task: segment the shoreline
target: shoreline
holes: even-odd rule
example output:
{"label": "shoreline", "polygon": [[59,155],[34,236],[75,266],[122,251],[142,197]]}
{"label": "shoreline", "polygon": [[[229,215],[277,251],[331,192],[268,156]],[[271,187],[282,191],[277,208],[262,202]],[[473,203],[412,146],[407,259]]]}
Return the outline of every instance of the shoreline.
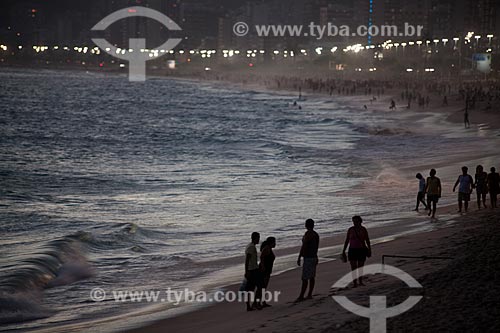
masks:
{"label": "shoreline", "polygon": [[[404,226],[400,225],[395,222],[372,229],[368,229],[373,233],[371,238],[396,238],[396,240],[389,239],[380,244],[390,243],[406,237],[412,237],[400,234],[408,232],[407,225],[420,224],[426,224],[425,217],[418,216],[411,218],[405,218],[410,221]],[[368,96],[360,94],[347,96],[337,95],[330,97],[342,104],[347,104],[354,105],[361,108],[364,102],[368,104]],[[340,233],[329,237],[322,237],[322,252],[327,252],[340,243],[343,243],[343,234]],[[231,86],[230,87],[242,90],[256,89],[261,92],[283,94],[290,94],[291,98],[296,93],[288,90],[260,89],[256,86],[241,84]],[[451,106],[447,109],[441,108],[433,108],[425,109],[424,113],[435,112],[446,118],[446,122],[454,114],[460,113],[460,111],[454,111],[456,106]],[[232,82],[218,81],[200,80],[182,77],[160,77],[161,79],[184,80],[212,84],[219,84],[228,88]],[[287,256],[294,256],[299,247],[295,246],[276,250],[277,255],[281,259]],[[386,95],[370,106],[382,110],[387,106],[391,95]],[[328,94],[315,94],[307,92],[303,95],[312,100],[318,98],[328,98]],[[453,219],[454,206],[448,206],[441,209],[440,213],[449,215]],[[393,112],[403,112],[417,115],[421,109],[417,108],[406,110],[406,108],[401,108]],[[236,265],[241,261],[239,257],[223,258],[220,261],[226,264],[230,261]],[[298,270],[295,268],[289,268],[282,273],[275,276],[277,278],[282,275],[288,274]],[[196,307],[191,310],[187,309],[173,309],[173,312],[179,312],[175,310],[187,311],[191,314],[204,309],[198,310]],[[323,259],[335,261],[335,254],[324,254]],[[117,316],[119,321],[131,314],[126,313]],[[52,332],[60,331],[58,327],[54,327],[46,330]],[[490,125],[489,129],[499,128],[496,123]],[[149,306],[145,309],[140,309],[136,312],[148,312]],[[418,234],[425,233],[428,231],[416,231],[412,234]],[[77,323],[77,327],[85,326],[85,323]],[[483,158],[486,154],[480,154],[476,158]],[[106,318],[101,321],[106,322],[114,318]],[[174,319],[184,314],[174,314]],[[229,288],[235,288],[235,285],[229,284]],[[65,331],[66,327],[61,327],[61,331]],[[461,120],[455,120],[458,124]],[[398,229],[401,233],[395,233]]]}
{"label": "shoreline", "polygon": [[[386,248],[387,244],[404,242],[407,238],[419,238],[430,233],[441,234],[443,228],[453,230],[457,228],[453,219],[464,217],[456,214],[455,203],[438,208],[438,216],[443,215],[451,221],[440,227],[426,225],[433,230],[413,230],[405,229],[406,233],[396,234],[387,230],[395,226],[397,222],[384,226],[375,227],[371,232],[372,242],[374,239],[373,235],[384,236],[390,239],[373,244],[375,250],[377,247]],[[220,307],[221,304],[212,304],[200,309],[194,308],[183,314],[170,316],[155,323],[144,326],[140,325],[134,329],[127,330],[127,332],[161,332],[163,327],[169,327],[181,332],[196,329],[201,329],[201,327],[190,327],[192,316],[196,316],[211,312],[210,308]],[[415,116],[419,112],[436,113],[442,116],[444,121],[460,125],[462,112],[460,108],[460,102],[452,99],[448,107],[433,107],[422,109],[415,107],[409,110],[404,107],[400,108],[394,112],[412,112]],[[473,113],[482,124],[477,124],[477,130],[493,130],[500,129],[500,115],[482,112],[482,110]],[[334,95],[332,98],[341,103],[360,107],[365,103],[370,103],[367,95],[342,96]],[[343,243],[342,234],[321,239],[320,253],[331,250],[335,243],[341,247]],[[261,92],[282,93],[293,95],[297,93],[289,90],[259,88],[255,86],[240,84],[236,88],[245,90],[254,89]],[[289,280],[291,274],[300,275],[296,266],[272,276],[271,280]],[[391,98],[396,99],[398,95],[387,93],[370,107],[381,111],[384,105],[388,105]],[[326,262],[321,260],[317,270],[336,260],[337,253],[331,253],[326,256],[320,256],[324,259],[329,258]],[[298,251],[298,246],[275,251],[278,258],[283,255],[293,255],[293,250]],[[305,97],[312,98],[330,97],[326,94],[303,93]],[[239,284],[229,284],[221,288],[234,291],[238,289]],[[482,153],[467,160],[485,158],[491,155]],[[412,218],[405,219],[418,223],[427,223],[419,220],[419,216]],[[215,81],[211,82],[225,86],[231,82]],[[233,323],[225,328],[239,327]],[[472,199],[471,204],[471,212],[474,208],[474,202]],[[197,82],[207,82],[202,79]],[[498,153],[491,156],[498,157]],[[300,288],[299,281],[296,288]],[[217,332],[220,328],[212,330]],[[476,127],[473,123],[472,128]]]}
{"label": "shoreline", "polygon": [[[342,276],[350,272],[349,265],[335,260],[318,264],[318,277],[313,300],[296,304],[292,301],[297,297],[300,286],[300,270],[296,268],[278,275],[272,275],[269,291],[280,290],[282,298],[270,308],[247,313],[244,304],[234,304],[225,302],[212,305],[147,325],[125,331],[129,333],[142,332],[164,332],[166,328],[178,332],[189,332],[201,330],[208,332],[219,332],[224,329],[234,332],[252,332],[256,330],[268,332],[302,332],[306,330],[321,330],[355,325],[366,327],[368,319],[359,318],[343,309],[330,298],[332,294],[331,285]],[[434,230],[405,236],[373,246],[374,257],[368,260],[367,264],[379,263],[382,254],[434,256],[451,256],[454,249],[449,242],[455,238],[462,238],[470,236],[470,229],[481,227],[481,220],[498,219],[498,211],[487,210],[478,214],[472,213],[459,217],[457,222]],[[444,260],[389,259],[389,264],[401,267],[418,280],[445,268],[452,261]],[[376,276],[367,277],[367,286],[354,289],[349,288],[335,293],[360,297],[369,291],[380,291],[393,292],[399,288],[393,288],[394,280]],[[229,285],[224,290],[236,291],[239,285]],[[311,319],[321,313],[321,320]]]}

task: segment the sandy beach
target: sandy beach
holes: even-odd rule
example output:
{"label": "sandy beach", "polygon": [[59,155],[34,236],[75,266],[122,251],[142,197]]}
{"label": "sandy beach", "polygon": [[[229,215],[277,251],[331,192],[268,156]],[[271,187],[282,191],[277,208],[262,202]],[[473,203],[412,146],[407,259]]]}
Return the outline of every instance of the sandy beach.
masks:
{"label": "sandy beach", "polygon": [[[413,106],[409,110],[398,98],[398,89],[394,88],[376,101],[371,101],[368,95],[332,95],[303,92],[305,99],[298,102],[302,109],[291,105],[296,93],[285,89],[279,90],[275,95],[285,94],[284,107],[297,113],[298,118],[306,117],[322,103],[332,102],[334,107],[324,107],[324,119],[327,123],[340,120],[335,107],[346,108],[354,115],[357,111],[375,121],[363,123],[358,129],[375,142],[380,139],[391,143],[389,152],[375,150],[388,156],[380,163],[375,159],[371,162],[378,169],[357,185],[337,191],[330,186],[336,183],[332,180],[323,194],[311,196],[311,201],[333,197],[346,199],[358,198],[356,209],[371,215],[364,220],[374,247],[373,256],[366,264],[380,263],[383,255],[453,257],[453,260],[386,259],[388,263],[405,270],[424,285],[424,290],[410,290],[394,279],[384,276],[369,277],[366,287],[343,290],[332,290],[331,285],[350,271],[349,264],[342,263],[338,258],[345,236],[344,226],[349,224],[350,216],[342,219],[325,204],[311,212],[321,228],[320,261],[314,299],[297,304],[293,302],[299,294],[301,271],[295,264],[301,237],[304,231],[299,220],[291,230],[294,236],[281,243],[283,234],[277,232],[271,235],[278,237],[274,275],[271,279],[269,292],[281,292],[278,301],[271,303],[273,307],[248,313],[242,303],[210,303],[174,305],[154,302],[143,304],[128,312],[125,308],[134,302],[115,303],[110,296],[100,304],[113,306],[120,309],[121,313],[73,323],[68,321],[61,325],[49,325],[36,331],[53,333],[70,331],[93,332],[97,324],[102,332],[162,332],[169,330],[184,332],[192,331],[275,332],[332,331],[358,332],[368,331],[368,320],[348,312],[332,299],[332,295],[345,295],[360,304],[367,305],[369,295],[388,295],[390,306],[400,303],[410,294],[430,295],[434,298],[425,298],[413,312],[390,321],[389,328],[394,331],[408,331],[406,325],[433,329],[433,321],[425,322],[443,305],[436,300],[455,294],[460,288],[448,282],[456,268],[475,263],[468,249],[480,247],[481,237],[495,234],[498,212],[484,211],[476,214],[474,193],[470,213],[463,216],[456,213],[456,196],[451,189],[461,166],[468,165],[472,174],[476,164],[480,163],[488,167],[498,164],[498,152],[490,144],[483,148],[466,140],[484,137],[489,139],[481,142],[496,142],[496,131],[500,126],[500,117],[495,110],[484,110],[482,104],[470,112],[471,128],[463,131],[463,102],[452,96],[447,107],[441,106],[437,95],[433,95],[430,107],[424,108]],[[241,251],[209,258],[188,260],[186,264],[205,268],[204,273],[198,275],[195,284],[185,279],[188,289],[209,291],[222,290],[237,291],[243,275],[243,257],[239,254],[250,239],[232,235]],[[431,168],[437,168],[445,189],[436,220],[431,221],[424,210],[414,214],[414,191],[417,185],[414,176],[416,172],[427,172]],[[451,150],[443,149],[443,154],[430,157],[410,155],[407,142],[417,134],[437,138],[448,136],[448,141],[458,137],[463,146],[451,146]],[[365,207],[366,199],[393,194],[396,189],[401,189],[395,211],[390,210],[378,215]],[[465,271],[459,282],[472,290],[482,290],[472,275],[483,274],[484,265]],[[157,272],[162,276],[155,288],[168,288],[170,275],[180,272],[178,268],[161,267]],[[237,90],[269,93],[271,101],[276,91],[249,84],[236,85]],[[138,225],[125,226],[125,237],[146,234],[141,221]],[[231,90],[235,86],[223,81],[208,81],[205,87]],[[439,330],[451,330],[447,323],[454,314],[447,313],[448,318],[439,323]],[[468,299],[456,299],[453,306],[462,308]],[[477,308],[487,316],[491,314],[488,308],[483,309],[481,303],[476,302]],[[390,99],[397,100],[397,108],[389,111]],[[148,290],[148,282],[143,279],[145,285],[137,284],[138,290]],[[87,296],[91,288],[83,287],[79,295]],[[473,300],[482,299],[482,295],[475,292]],[[342,205],[330,205],[341,213]],[[261,231],[253,222],[246,225]],[[141,251],[140,247],[134,246],[132,251]],[[289,204],[282,209],[287,210],[292,208]],[[325,177],[316,177],[324,182]]]}
{"label": "sandy beach", "polygon": [[[336,259],[319,265],[314,299],[300,303],[292,303],[298,295],[301,271],[297,269],[272,277],[269,290],[281,290],[281,298],[271,308],[247,313],[243,304],[222,303],[158,322],[129,332],[162,332],[166,331],[187,332],[199,331],[210,332],[230,331],[235,332],[302,332],[306,331],[339,332],[359,332],[368,331],[368,320],[357,317],[344,309],[332,299],[331,295],[345,295],[365,306],[369,295],[388,295],[389,305],[396,305],[411,295],[425,295],[421,303],[407,313],[388,322],[388,328],[392,331],[455,331],[468,325],[472,330],[479,327],[490,328],[498,324],[498,307],[494,306],[499,280],[497,272],[500,267],[500,263],[496,257],[500,220],[497,212],[486,211],[456,217],[456,222],[445,224],[437,223],[436,230],[402,237],[374,246],[374,255],[367,263],[380,263],[383,255],[429,256],[452,257],[452,260],[399,259],[386,258],[386,263],[399,267],[417,279],[424,287],[423,291],[411,291],[395,279],[384,275],[369,276],[366,287],[332,291],[331,285],[349,271],[349,266]],[[475,321],[455,318],[454,310],[463,306]],[[227,290],[237,290],[238,286],[232,285]],[[446,213],[445,208],[439,213]]]}
{"label": "sandy beach", "polygon": [[[402,302],[410,295],[424,295],[423,299],[415,308],[400,316],[388,321],[388,331],[468,331],[484,330],[493,332],[498,325],[498,308],[494,304],[496,298],[499,279],[496,272],[500,267],[500,262],[496,259],[498,235],[500,228],[498,211],[485,210],[477,212],[474,199],[471,203],[471,211],[465,215],[457,214],[455,204],[439,208],[438,215],[447,217],[433,222],[426,219],[422,222],[422,213],[401,226],[390,225],[372,230],[371,237],[380,241],[373,248],[374,255],[366,264],[381,263],[383,255],[452,257],[446,260],[402,259],[386,258],[386,263],[402,269],[417,279],[424,287],[422,291],[411,290],[393,278],[382,275],[370,276],[366,286],[354,289],[332,290],[332,284],[350,271],[349,265],[338,260],[338,246],[342,245],[344,235],[331,236],[323,235],[321,246],[328,249],[320,252],[323,262],[318,267],[314,299],[300,303],[293,303],[299,293],[301,269],[295,269],[272,276],[269,291],[281,291],[279,301],[264,310],[247,313],[244,304],[224,302],[162,320],[145,327],[141,327],[128,332],[162,332],[166,331],[187,332],[197,331],[212,332],[228,331],[235,332],[363,332],[369,330],[368,319],[358,317],[344,309],[332,299],[331,295],[344,295],[361,305],[368,306],[368,295],[388,295],[388,305],[393,306]],[[480,131],[500,128],[500,116],[496,110],[487,111],[479,109],[471,112],[472,127]],[[429,111],[444,115],[447,121],[459,124],[464,120],[460,101],[452,100],[448,107],[434,107]],[[401,234],[394,239],[383,237],[407,230],[412,223],[423,225],[422,232],[413,231],[409,236]],[[370,107],[383,108],[389,103],[390,97],[373,103]],[[470,318],[457,318],[454,313],[458,309],[465,309]],[[298,249],[276,250],[278,260],[280,255],[289,255]],[[240,285],[231,285],[222,289],[236,291]],[[350,103],[363,103],[363,98],[359,97],[357,102]],[[399,112],[407,112],[404,107],[400,107]]]}

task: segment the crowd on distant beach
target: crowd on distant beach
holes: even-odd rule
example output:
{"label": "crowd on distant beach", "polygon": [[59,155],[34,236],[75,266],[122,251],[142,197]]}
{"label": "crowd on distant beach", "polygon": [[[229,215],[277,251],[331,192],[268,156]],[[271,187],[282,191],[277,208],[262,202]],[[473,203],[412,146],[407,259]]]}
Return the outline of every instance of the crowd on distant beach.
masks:
{"label": "crowd on distant beach", "polygon": [[324,75],[295,76],[249,73],[245,74],[239,73],[218,73],[207,78],[219,81],[226,81],[244,84],[257,84],[268,89],[287,90],[297,92],[300,100],[303,94],[307,92],[332,96],[368,96],[371,103],[385,95],[399,95],[399,102],[409,108],[416,104],[419,108],[428,108],[433,100],[435,106],[449,106],[450,96],[457,96],[457,99],[465,103],[465,112],[479,108],[486,110],[492,110],[492,104],[496,101],[500,101],[500,82],[495,80],[469,81],[460,82],[456,80],[449,81],[401,79],[384,80],[380,79],[342,79]]}

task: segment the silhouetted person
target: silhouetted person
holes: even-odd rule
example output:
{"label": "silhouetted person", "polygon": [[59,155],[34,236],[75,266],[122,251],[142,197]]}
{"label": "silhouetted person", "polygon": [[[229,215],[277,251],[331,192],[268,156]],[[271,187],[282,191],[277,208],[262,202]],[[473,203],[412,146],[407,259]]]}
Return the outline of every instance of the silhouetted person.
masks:
{"label": "silhouetted person", "polygon": [[469,104],[469,98],[467,98],[466,102],[466,106],[464,112],[464,126],[465,128],[469,128],[470,127],[469,114],[468,110]]}
{"label": "silhouetted person", "polygon": [[483,204],[484,208],[487,208],[486,203],[486,197],[488,192],[487,185],[488,174],[484,171],[484,169],[482,165],[478,165],[476,169],[475,180],[475,184],[474,184],[476,191],[477,197],[477,201],[478,209],[481,209],[481,199]]}
{"label": "silhouetted person", "polygon": [[500,176],[497,172],[496,174],[496,170],[493,166],[490,170],[491,172],[492,173],[488,174],[487,180],[487,184],[489,191],[490,194],[491,208],[497,208],[497,197],[500,192]]}
{"label": "silhouetted person", "polygon": [[301,258],[303,258],[302,281],[302,285],[300,294],[296,301],[296,302],[303,301],[309,283],[309,290],[307,299],[311,299],[315,283],[316,269],[318,262],[319,235],[314,230],[314,220],[309,219],[304,223],[307,230],[302,239],[302,246],[297,261],[297,265],[301,267]]}
{"label": "silhouetted person", "polygon": [[[261,249],[260,264],[260,268],[263,279],[263,284],[262,286],[265,291],[268,287],[269,283],[272,272],[275,259],[275,255],[273,249],[276,245],[276,239],[273,237],[268,237],[263,243],[262,241]],[[263,301],[262,307],[270,307],[270,305]]]}
{"label": "silhouetted person", "polygon": [[436,169],[431,169],[430,173],[430,177],[427,178],[426,183],[426,187],[425,191],[427,195],[427,205],[429,209],[429,217],[432,213],[433,220],[435,217],[438,202],[441,197],[442,188],[440,179],[436,175]]}
{"label": "silhouetted person", "polygon": [[362,218],[359,216],[354,216],[352,219],[354,226],[349,228],[347,234],[343,249],[343,256],[345,256],[346,249],[349,245],[348,255],[347,256],[350,263],[353,276],[353,280],[354,288],[360,285],[364,285],[362,281],[362,271],[358,277],[355,272],[356,270],[363,267],[367,257],[371,257],[371,246],[368,233],[365,227],[362,226]]}
{"label": "silhouetted person", "polygon": [[424,177],[423,178],[422,174],[418,173],[416,176],[416,177],[419,181],[419,188],[417,196],[417,201],[415,211],[419,212],[419,206],[421,202],[427,210],[428,208],[428,207],[424,200],[425,198],[425,191],[426,183]]}
{"label": "silhouetted person", "polygon": [[470,196],[472,192],[474,184],[473,178],[468,173],[468,168],[464,166],[462,169],[462,175],[459,176],[453,188],[453,192],[457,191],[456,190],[457,186],[459,186],[458,200],[459,210],[461,214],[463,205],[466,213],[468,210],[468,204],[470,200]]}
{"label": "silhouetted person", "polygon": [[391,110],[396,108],[396,104],[394,100],[391,100],[390,108]]}
{"label": "silhouetted person", "polygon": [[445,106],[448,106],[448,100],[446,94],[443,99],[443,104],[441,105]]}
{"label": "silhouetted person", "polygon": [[260,234],[257,232],[253,232],[251,236],[251,242],[247,246],[245,250],[246,259],[245,260],[245,277],[247,281],[246,287],[245,291],[250,292],[255,292],[254,301],[252,307],[250,304],[250,299],[247,299],[247,311],[252,311],[256,309],[262,309],[260,302],[262,291],[262,279],[258,263],[258,255],[256,247],[256,244],[259,244],[260,240]]}

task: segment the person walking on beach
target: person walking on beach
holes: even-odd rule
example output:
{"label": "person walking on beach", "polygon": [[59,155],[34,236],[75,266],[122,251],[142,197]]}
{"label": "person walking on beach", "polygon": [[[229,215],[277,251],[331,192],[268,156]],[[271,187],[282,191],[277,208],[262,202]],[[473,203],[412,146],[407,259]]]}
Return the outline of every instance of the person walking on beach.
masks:
{"label": "person walking on beach", "polygon": [[414,211],[418,212],[420,203],[421,203],[424,205],[425,209],[428,209],[428,207],[424,200],[425,196],[425,191],[426,183],[424,178],[421,173],[417,173],[416,177],[419,181],[419,190],[417,196],[417,200],[416,207]]}
{"label": "person walking on beach", "polygon": [[247,246],[245,250],[245,277],[247,281],[245,291],[255,293],[254,301],[252,305],[250,305],[250,299],[247,299],[247,311],[260,310],[262,309],[260,302],[262,291],[262,280],[258,263],[258,255],[257,251],[256,246],[260,241],[260,234],[257,232],[253,232],[251,235],[251,242]]}
{"label": "person walking on beach", "polygon": [[366,228],[362,226],[363,219],[359,216],[354,216],[352,219],[354,226],[350,227],[348,230],[342,253],[343,257],[345,257],[345,253],[348,246],[349,248],[347,257],[350,263],[353,276],[353,283],[355,288],[359,285],[364,286],[362,279],[362,273],[360,270],[360,275],[356,277],[356,270],[363,267],[367,257],[371,257],[371,246],[369,236]]}
{"label": "person walking on beach", "polygon": [[491,207],[492,209],[497,208],[497,197],[500,192],[500,176],[497,172],[496,174],[496,170],[493,166],[490,170],[491,172],[492,173],[488,174],[487,180],[487,184],[489,191],[490,195]]}
{"label": "person walking on beach", "polygon": [[[427,178],[426,183],[425,193],[427,194],[427,205],[429,209],[429,217],[432,213],[432,219],[435,219],[435,216],[437,208],[437,204],[441,196],[442,188],[440,178],[436,177],[436,173],[437,173],[435,169],[431,169],[430,173],[430,177]],[[432,203],[432,208],[430,207]]]}
{"label": "person walking on beach", "polygon": [[476,169],[475,180],[474,187],[476,188],[477,200],[478,209],[481,209],[481,199],[483,204],[484,208],[487,208],[486,203],[486,196],[488,192],[487,185],[488,174],[484,171],[484,169],[482,165],[478,165]]}
{"label": "person walking on beach", "polygon": [[470,128],[469,114],[467,109],[465,109],[464,116],[464,127],[467,128],[465,129]]}
{"label": "person walking on beach", "polygon": [[[263,290],[267,290],[272,272],[275,259],[275,255],[272,249],[276,247],[276,239],[273,237],[268,237],[261,245],[260,268],[263,280],[262,286]],[[262,307],[269,307],[271,306],[264,301],[262,304]]]}
{"label": "person walking on beach", "polygon": [[459,210],[458,212],[461,213],[462,211],[463,204],[465,209],[466,214],[468,210],[468,204],[470,200],[470,196],[472,192],[474,184],[472,177],[468,173],[468,169],[465,165],[462,169],[462,175],[459,176],[453,188],[453,192],[457,191],[456,190],[457,186],[459,186],[458,200]]}
{"label": "person walking on beach", "polygon": [[307,299],[312,299],[312,295],[315,284],[316,269],[318,262],[319,235],[314,230],[314,225],[315,223],[313,219],[307,219],[305,223],[305,227],[307,230],[302,239],[302,246],[297,261],[297,265],[301,267],[301,258],[304,258],[302,268],[302,283],[300,295],[296,300],[296,302],[303,301],[309,283],[309,290]]}
{"label": "person walking on beach", "polygon": [[469,114],[468,110],[469,104],[469,98],[467,98],[466,102],[466,106],[464,112],[464,125],[466,129],[469,128],[470,128]]}

